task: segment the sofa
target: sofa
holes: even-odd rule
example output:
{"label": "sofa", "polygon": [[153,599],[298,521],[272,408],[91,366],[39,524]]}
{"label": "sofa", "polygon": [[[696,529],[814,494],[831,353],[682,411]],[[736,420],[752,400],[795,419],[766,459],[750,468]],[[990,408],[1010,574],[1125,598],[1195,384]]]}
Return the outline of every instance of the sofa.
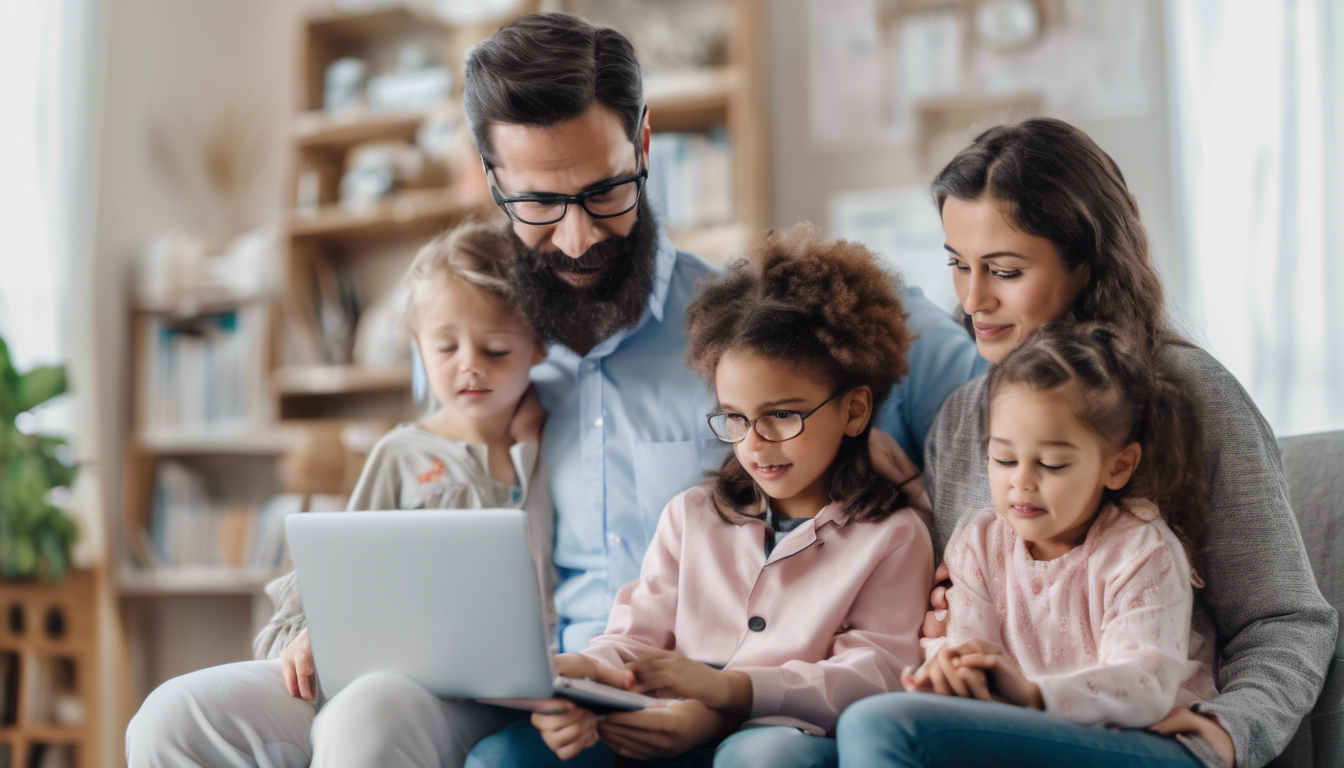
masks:
{"label": "sofa", "polygon": [[[1298,521],[1317,582],[1325,598],[1344,616],[1344,431],[1281,438],[1279,442],[1292,506]],[[1270,765],[1279,768],[1335,768],[1344,765],[1344,634],[1343,630],[1336,642],[1335,653],[1323,691],[1315,707],[1304,720],[1284,753]]]}

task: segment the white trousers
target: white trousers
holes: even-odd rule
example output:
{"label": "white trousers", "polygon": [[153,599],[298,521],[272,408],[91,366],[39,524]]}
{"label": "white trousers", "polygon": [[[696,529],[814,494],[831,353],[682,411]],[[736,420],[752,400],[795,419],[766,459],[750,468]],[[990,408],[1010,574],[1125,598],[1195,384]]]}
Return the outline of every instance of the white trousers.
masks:
{"label": "white trousers", "polygon": [[167,681],[150,694],[129,724],[126,735],[128,768],[275,768],[391,766],[459,768],[476,742],[521,717],[523,713],[468,701],[439,699],[405,677],[391,673],[373,673],[357,679],[320,707],[287,694],[279,661],[249,661],[208,668]]}

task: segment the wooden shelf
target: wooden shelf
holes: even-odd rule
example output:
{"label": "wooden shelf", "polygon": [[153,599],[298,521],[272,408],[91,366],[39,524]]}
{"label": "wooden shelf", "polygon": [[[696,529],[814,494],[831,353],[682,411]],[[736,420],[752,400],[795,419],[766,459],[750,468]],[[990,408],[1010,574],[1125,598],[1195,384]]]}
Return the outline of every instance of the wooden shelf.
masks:
{"label": "wooden shelf", "polygon": [[421,4],[410,2],[378,5],[367,9],[342,10],[329,1],[311,3],[304,15],[305,22],[311,31],[329,38],[346,39],[370,39],[396,35],[408,31],[428,27],[448,31],[451,27]]}
{"label": "wooden shelf", "polygon": [[321,110],[300,113],[294,120],[293,131],[296,143],[301,148],[316,148],[343,150],[355,144],[369,140],[413,137],[419,125],[427,116],[423,113],[382,113],[363,111],[333,115]]}
{"label": "wooden shelf", "polygon": [[656,131],[677,130],[698,130],[725,123],[732,97],[740,81],[737,71],[728,66],[716,68],[651,74],[645,81],[645,99],[649,109],[651,128]]}
{"label": "wooden shelf", "polygon": [[83,744],[89,736],[89,726],[84,724],[67,726],[52,724],[29,723],[22,726],[10,726],[0,729],[0,737],[12,735],[22,735],[27,741],[60,745],[69,744]]}
{"label": "wooden shelf", "polygon": [[279,455],[292,447],[294,439],[291,433],[278,429],[271,423],[250,428],[234,427],[212,428],[203,427],[165,430],[152,430],[141,433],[136,440],[140,449],[148,453],[160,455]]}
{"label": "wooden shelf", "polygon": [[194,317],[202,315],[217,314],[234,311],[262,300],[260,296],[251,295],[249,296],[217,296],[183,299],[171,304],[163,303],[138,303],[132,308],[136,312],[146,314],[163,314],[181,317]]}
{"label": "wooden shelf", "polygon": [[147,597],[181,595],[251,595],[261,592],[268,583],[284,573],[274,569],[240,569],[221,567],[184,567],[147,570],[126,570],[118,575],[118,591],[124,597]]}
{"label": "wooden shelf", "polygon": [[375,235],[404,230],[412,230],[445,226],[457,218],[488,209],[483,202],[463,200],[449,190],[434,188],[399,192],[365,210],[353,211],[338,205],[322,206],[310,214],[292,211],[289,217],[289,232],[294,238],[322,238]]}
{"label": "wooden shelf", "polygon": [[393,368],[383,369],[354,366],[323,366],[319,367],[298,367],[278,368],[273,373],[272,381],[276,392],[282,396],[328,395],[361,392],[368,392],[409,388],[412,380],[411,368]]}

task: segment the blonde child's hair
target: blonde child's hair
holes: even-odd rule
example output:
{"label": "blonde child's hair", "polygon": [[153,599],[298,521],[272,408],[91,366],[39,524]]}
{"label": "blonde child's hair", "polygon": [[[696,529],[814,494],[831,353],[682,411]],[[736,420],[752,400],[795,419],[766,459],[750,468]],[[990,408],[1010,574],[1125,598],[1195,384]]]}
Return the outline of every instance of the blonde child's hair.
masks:
{"label": "blonde child's hair", "polygon": [[499,225],[476,221],[470,221],[441,233],[421,248],[413,260],[407,275],[409,292],[403,327],[414,336],[417,329],[417,309],[430,292],[443,285],[443,280],[457,280],[465,282],[499,299],[517,312],[508,278],[509,263],[512,257],[510,241],[504,228]]}

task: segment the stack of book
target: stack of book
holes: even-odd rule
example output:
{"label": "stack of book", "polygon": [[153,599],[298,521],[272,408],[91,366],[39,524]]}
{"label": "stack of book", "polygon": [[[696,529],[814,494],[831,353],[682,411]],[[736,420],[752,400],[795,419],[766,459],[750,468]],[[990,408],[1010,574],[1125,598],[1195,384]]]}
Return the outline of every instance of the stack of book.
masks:
{"label": "stack of book", "polygon": [[151,554],[159,561],[148,565],[156,567],[224,567],[244,569],[274,569],[284,564],[284,517],[303,510],[304,497],[298,494],[282,494],[257,505],[211,497],[200,474],[180,462],[164,461],[159,464],[154,486],[149,533]]}
{"label": "stack of book", "polygon": [[163,317],[152,317],[146,324],[146,381],[142,391],[142,410],[149,429],[174,429],[254,423],[264,417],[265,394],[262,390],[266,324],[264,318],[251,311],[235,310],[198,317],[186,322],[175,322]]}
{"label": "stack of book", "polygon": [[732,195],[731,150],[726,133],[721,127],[706,133],[686,132],[654,133],[651,138],[647,187],[650,202],[662,223],[670,229],[685,229],[730,221],[733,216]]}

